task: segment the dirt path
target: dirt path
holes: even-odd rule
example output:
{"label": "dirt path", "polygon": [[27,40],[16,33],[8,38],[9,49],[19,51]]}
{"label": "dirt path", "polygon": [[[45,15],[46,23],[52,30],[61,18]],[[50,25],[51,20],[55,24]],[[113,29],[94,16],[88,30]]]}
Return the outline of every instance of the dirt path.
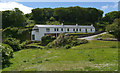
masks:
{"label": "dirt path", "polygon": [[94,40],[95,37],[99,35],[106,34],[108,32],[104,32],[99,34],[86,37],[78,38],[79,39],[83,39],[90,40]]}

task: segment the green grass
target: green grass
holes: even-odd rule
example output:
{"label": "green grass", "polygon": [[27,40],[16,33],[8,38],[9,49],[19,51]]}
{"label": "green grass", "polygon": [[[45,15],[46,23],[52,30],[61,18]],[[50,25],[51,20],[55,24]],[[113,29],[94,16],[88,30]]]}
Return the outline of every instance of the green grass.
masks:
{"label": "green grass", "polygon": [[114,35],[107,33],[105,34],[99,35],[96,37],[94,38],[98,38],[107,39],[114,39],[115,38]]}
{"label": "green grass", "polygon": [[[48,49],[50,50],[44,49],[25,49],[14,53],[14,58],[10,59],[11,64],[12,63],[10,67],[3,69],[3,71],[114,71],[118,70],[118,52],[117,45],[118,47],[118,42],[108,41],[99,41],[95,40],[93,41],[89,41],[89,43],[70,48],[71,49],[65,49],[61,48],[57,49]],[[112,47],[113,46],[115,47]]]}
{"label": "green grass", "polygon": [[32,46],[42,48],[40,49],[44,49],[44,46],[37,45],[39,44],[37,43],[33,43],[26,45],[28,47]]}

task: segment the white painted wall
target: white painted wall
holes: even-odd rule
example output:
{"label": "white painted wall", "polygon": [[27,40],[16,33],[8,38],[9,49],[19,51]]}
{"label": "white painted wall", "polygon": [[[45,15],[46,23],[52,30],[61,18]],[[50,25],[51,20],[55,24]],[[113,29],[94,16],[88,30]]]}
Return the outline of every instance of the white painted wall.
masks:
{"label": "white painted wall", "polygon": [[[77,33],[85,33],[86,32],[86,28],[69,28],[69,31],[67,31],[67,28],[63,27],[63,31],[61,31],[61,28],[58,28],[59,29],[59,31],[54,31],[54,28],[52,27],[52,28],[50,28],[50,32],[47,32],[45,27],[40,27],[40,28],[38,28],[39,29],[39,32],[32,31],[32,33],[31,36],[34,34],[35,35],[35,39],[36,41],[40,41],[42,36],[43,37],[45,33],[62,33],[62,32],[70,32],[70,33],[74,33],[76,31]],[[87,28],[87,33],[94,33],[95,32],[95,28]],[[76,29],[78,29],[78,31],[76,31]],[[79,29],[81,29],[81,31],[79,31]],[[72,30],[75,29],[75,31]],[[91,29],[93,30],[91,31]],[[32,37],[31,37],[32,40]]]}

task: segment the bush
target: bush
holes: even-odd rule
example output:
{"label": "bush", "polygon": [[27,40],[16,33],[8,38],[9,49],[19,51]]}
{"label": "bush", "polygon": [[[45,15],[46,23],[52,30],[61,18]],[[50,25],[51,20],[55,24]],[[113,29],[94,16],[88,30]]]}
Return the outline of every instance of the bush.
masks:
{"label": "bush", "polygon": [[80,39],[78,43],[80,44],[84,44],[88,43],[88,40],[82,39],[81,40]]}
{"label": "bush", "polygon": [[53,41],[55,38],[51,37],[53,36],[47,35],[45,37],[44,35],[41,39],[41,45],[45,46],[49,43]]}
{"label": "bush", "polygon": [[31,37],[30,33],[30,29],[26,28],[19,28],[15,27],[11,28],[12,27],[8,27],[4,29],[2,33],[3,33],[2,38],[3,36],[3,39],[9,38],[9,37],[18,39],[22,41],[29,40],[30,40],[30,35]]}
{"label": "bush", "polygon": [[59,47],[68,47],[66,45],[76,46],[82,44],[88,43],[88,41],[86,40],[78,40],[77,37],[69,36],[67,34],[67,36],[62,33],[56,38],[58,39],[56,39],[52,42],[47,45],[48,48]]}
{"label": "bush", "polygon": [[78,44],[78,42],[76,41],[72,41],[71,45],[73,46],[77,46]]}
{"label": "bush", "polygon": [[9,45],[5,44],[1,44],[3,45],[0,45],[0,49],[1,47],[0,52],[2,52],[2,68],[8,67],[10,64],[9,59],[12,58],[13,54],[13,50],[12,49]]}
{"label": "bush", "polygon": [[65,48],[68,49],[72,47],[70,45],[66,45]]}
{"label": "bush", "polygon": [[20,42],[21,41],[14,38],[8,38],[2,42],[9,45],[13,48],[13,51],[17,51],[21,49]]}
{"label": "bush", "polygon": [[20,44],[21,48],[25,48],[26,46],[27,45],[32,43],[34,41],[28,40],[25,41]]}

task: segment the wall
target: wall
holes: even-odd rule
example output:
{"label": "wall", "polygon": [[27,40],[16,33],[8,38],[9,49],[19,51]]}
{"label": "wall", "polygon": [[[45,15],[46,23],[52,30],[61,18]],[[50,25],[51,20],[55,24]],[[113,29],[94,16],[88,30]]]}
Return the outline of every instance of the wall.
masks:
{"label": "wall", "polygon": [[[66,30],[68,29],[64,27],[62,32],[60,27],[59,29],[58,27],[59,31],[54,31],[54,28],[50,28],[50,32],[46,32],[46,28],[42,27],[40,27],[39,30],[39,32],[32,31],[32,34],[35,34],[35,40],[40,41],[41,39],[41,37],[43,37],[45,33],[56,33],[69,32],[73,33],[76,32],[81,33],[79,32],[85,33],[86,31],[86,29],[87,29],[87,33],[94,33],[95,31],[95,27],[94,29],[93,27],[91,32],[91,28],[82,28],[81,27],[81,31],[78,30],[80,29],[79,27],[77,32],[76,29],[77,28],[69,28],[69,31]],[[75,31],[72,30],[75,29]]]}

